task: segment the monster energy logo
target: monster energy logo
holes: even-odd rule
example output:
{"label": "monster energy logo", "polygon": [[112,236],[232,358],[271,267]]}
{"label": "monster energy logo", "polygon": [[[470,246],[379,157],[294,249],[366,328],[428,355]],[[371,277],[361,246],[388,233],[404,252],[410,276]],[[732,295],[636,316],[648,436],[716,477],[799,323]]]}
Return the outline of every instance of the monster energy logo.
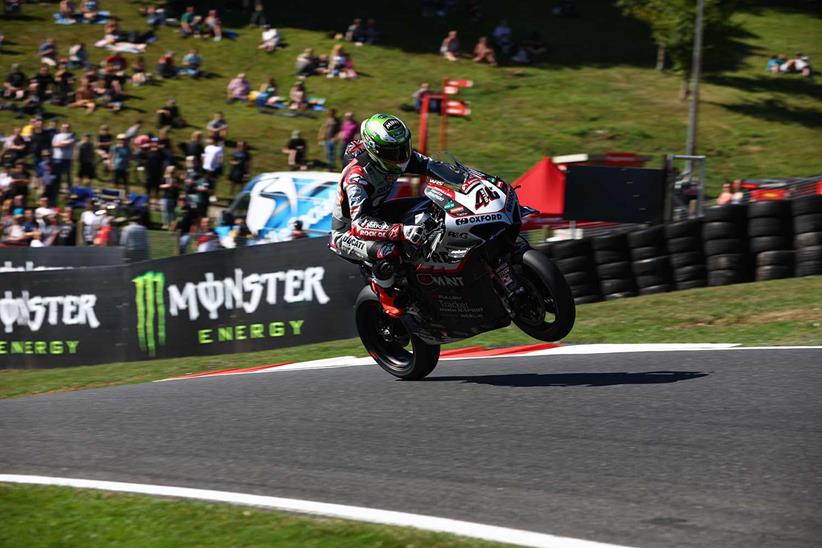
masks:
{"label": "monster energy logo", "polygon": [[165,314],[165,277],[163,273],[149,271],[131,280],[135,286],[135,302],[137,313],[137,332],[140,349],[153,358],[156,354],[157,345],[164,345],[166,337]]}

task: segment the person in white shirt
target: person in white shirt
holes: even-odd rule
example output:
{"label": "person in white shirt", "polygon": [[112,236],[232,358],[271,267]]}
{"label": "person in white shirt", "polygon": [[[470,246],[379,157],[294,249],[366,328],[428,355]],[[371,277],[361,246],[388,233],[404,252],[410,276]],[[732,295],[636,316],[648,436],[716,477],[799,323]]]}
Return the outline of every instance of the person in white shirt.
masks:
{"label": "person in white shirt", "polygon": [[209,138],[202,157],[202,166],[207,178],[214,184],[217,178],[222,172],[223,159],[224,153],[222,145],[216,142],[213,138]]}
{"label": "person in white shirt", "polygon": [[281,39],[278,30],[266,24],[263,28],[261,36],[261,42],[258,48],[270,53],[274,52],[279,45]]}
{"label": "person in white shirt", "polygon": [[82,232],[83,240],[86,245],[93,245],[95,234],[102,218],[96,215],[93,202],[89,199],[86,204],[86,208],[81,215],[81,222],[83,226]]}
{"label": "person in white shirt", "polygon": [[41,197],[39,200],[39,206],[35,210],[35,219],[41,221],[45,217],[55,212],[52,209],[48,207],[48,197]]}
{"label": "person in white shirt", "polygon": [[76,142],[76,135],[71,130],[70,124],[65,123],[61,125],[60,132],[55,135],[52,140],[52,157],[54,168],[54,172],[58,179],[58,189],[62,176],[65,174],[69,187],[71,186],[72,182],[71,166]]}

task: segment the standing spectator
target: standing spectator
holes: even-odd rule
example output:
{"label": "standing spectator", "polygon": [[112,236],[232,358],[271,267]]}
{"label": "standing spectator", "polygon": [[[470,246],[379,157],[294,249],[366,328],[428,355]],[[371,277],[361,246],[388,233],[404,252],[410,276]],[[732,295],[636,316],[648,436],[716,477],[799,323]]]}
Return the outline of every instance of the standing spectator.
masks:
{"label": "standing spectator", "polygon": [[193,131],[189,141],[180,145],[181,150],[186,160],[192,158],[191,170],[200,171],[202,164],[201,159],[205,149],[202,140],[202,131]]}
{"label": "standing spectator", "polygon": [[216,250],[220,248],[219,238],[212,228],[211,218],[203,216],[199,221],[197,243],[197,252],[207,252]]}
{"label": "standing spectator", "polygon": [[149,245],[148,234],[145,226],[138,224],[139,216],[131,215],[128,220],[128,223],[121,231],[119,244],[124,248],[126,261],[130,263],[149,260]]}
{"label": "standing spectator", "polygon": [[301,137],[301,133],[298,129],[291,132],[291,137],[282,150],[282,152],[288,155],[288,165],[290,170],[303,169],[305,165],[307,153],[307,142]]}
{"label": "standing spectator", "polygon": [[159,188],[163,191],[162,206],[162,228],[167,229],[174,230],[175,220],[175,211],[180,195],[180,183],[176,173],[176,167],[172,165],[168,165],[165,170],[163,181]]}
{"label": "standing spectator", "polygon": [[64,122],[61,126],[60,132],[55,135],[52,141],[53,159],[56,173],[61,183],[64,175],[69,189],[72,184],[72,177],[71,168],[74,149],[76,142],[76,136],[71,130],[71,125]]}
{"label": "standing spectator", "polygon": [[128,193],[128,177],[131,158],[131,152],[127,142],[125,134],[118,134],[116,140],[116,144],[111,148],[110,157],[111,168],[114,174],[113,182],[117,188],[121,183],[126,194]]}
{"label": "standing spectator", "polygon": [[750,196],[748,192],[742,186],[742,181],[738,179],[733,181],[731,186],[732,194],[731,204],[742,204],[750,202]]}
{"label": "standing spectator", "polygon": [[293,241],[299,239],[307,238],[308,234],[304,231],[303,226],[303,221],[295,218],[289,222],[289,226],[291,229],[289,236],[289,240]]}
{"label": "standing spectator", "polygon": [[12,191],[15,199],[19,198],[23,205],[27,203],[29,191],[29,187],[31,180],[30,173],[26,168],[26,164],[21,160],[15,163],[13,172],[12,170],[9,175],[11,179]]}
{"label": "standing spectator", "polygon": [[182,74],[196,78],[200,78],[202,75],[201,68],[203,61],[196,48],[191,48],[187,54],[182,58],[182,68],[178,71]]}
{"label": "standing spectator", "polygon": [[113,144],[113,138],[108,125],[101,125],[97,138],[95,150],[97,156],[104,165],[105,166],[109,159],[111,148]]}
{"label": "standing spectator", "polygon": [[40,57],[40,62],[51,67],[56,66],[57,62],[57,44],[54,38],[48,37],[44,43],[39,46],[38,50],[38,54]]}
{"label": "standing spectator", "polygon": [[227,87],[227,103],[232,103],[236,101],[247,102],[251,87],[250,84],[246,77],[246,73],[240,73],[230,81]]}
{"label": "standing spectator", "polygon": [[266,23],[266,18],[264,9],[264,5],[262,0],[255,0],[254,5],[253,11],[250,19],[249,26],[264,26]]}
{"label": "standing spectator", "polygon": [[356,121],[352,112],[346,112],[343,118],[341,125],[340,137],[341,147],[340,155],[343,162],[343,167],[345,167],[345,152],[349,145],[357,138],[359,131],[359,123]]}
{"label": "standing spectator", "polygon": [[221,20],[216,9],[211,9],[204,20],[204,25],[206,28],[209,35],[213,36],[213,40],[216,42],[222,40],[223,30]]}
{"label": "standing spectator", "polygon": [[134,124],[127,129],[124,135],[124,138],[128,144],[134,139],[139,136],[143,126],[143,119],[137,119]]}
{"label": "standing spectator", "polygon": [[212,188],[216,188],[216,181],[222,173],[224,153],[223,147],[220,143],[221,141],[213,137],[208,139],[202,158],[203,171]]}
{"label": "standing spectator", "polygon": [[173,145],[169,130],[167,127],[159,129],[157,139],[159,148],[162,152],[166,164],[174,164]]}
{"label": "standing spectator", "polygon": [[162,185],[166,163],[166,159],[164,151],[160,149],[159,143],[157,138],[152,138],[148,147],[145,158],[145,188],[147,196],[153,196],[155,200],[158,199],[161,183]]}
{"label": "standing spectator", "polygon": [[72,216],[70,208],[65,214],[61,213],[57,214],[56,218],[58,230],[58,233],[54,241],[54,245],[63,246],[76,246],[77,229]]}
{"label": "standing spectator", "polygon": [[44,130],[42,119],[36,117],[33,122],[32,132],[29,138],[29,148],[32,158],[35,163],[41,160],[43,151],[49,151],[50,155],[51,141],[51,136]]}
{"label": "standing spectator", "polygon": [[202,18],[194,13],[194,6],[188,6],[180,18],[180,33],[184,38],[187,37],[200,34],[199,26],[202,20]]}
{"label": "standing spectator", "polygon": [[318,133],[318,138],[319,144],[325,148],[326,154],[326,161],[329,171],[335,171],[336,167],[336,144],[340,137],[341,126],[341,122],[337,114],[336,109],[330,108],[326,117],[321,126]]}
{"label": "standing spectator", "polygon": [[57,196],[59,188],[59,181],[52,171],[51,163],[45,161],[42,172],[38,177],[40,186],[40,196],[46,200],[49,207],[54,207],[57,203]]}
{"label": "standing spectator", "polygon": [[77,176],[81,181],[87,185],[91,185],[92,180],[96,180],[95,159],[95,152],[90,133],[85,133],[78,148],[78,169]]}
{"label": "standing spectator", "polygon": [[258,48],[268,53],[272,53],[275,52],[280,43],[281,38],[277,29],[270,26],[267,23],[263,28],[261,35],[261,41]]}
{"label": "standing spectator", "polygon": [[372,45],[377,42],[378,32],[376,20],[372,18],[369,18],[366,23],[365,32],[365,43]]}
{"label": "standing spectator", "polygon": [[493,40],[495,45],[505,55],[509,55],[513,45],[512,34],[512,30],[508,24],[507,20],[503,19],[493,31]]}
{"label": "standing spectator", "polygon": [[716,202],[717,205],[724,205],[732,203],[733,197],[733,193],[731,190],[731,183],[723,183],[722,190],[717,199]]}
{"label": "standing spectator", "polygon": [[188,199],[181,197],[178,203],[177,217],[179,220],[175,228],[179,232],[178,247],[179,256],[187,253],[189,243],[196,223],[199,217],[198,208]]}
{"label": "standing spectator", "polygon": [[244,184],[247,180],[251,167],[251,163],[252,159],[245,141],[238,141],[235,149],[231,156],[230,163],[231,168],[229,174],[229,180],[231,183],[231,193],[233,197],[237,192],[236,187]]}
{"label": "standing spectator", "polygon": [[4,160],[12,164],[23,159],[27,152],[27,143],[21,134],[21,128],[13,128],[12,133],[4,141],[3,156]]}
{"label": "standing spectator", "polygon": [[485,62],[492,66],[497,66],[497,62],[495,56],[493,48],[488,43],[487,38],[483,36],[484,37],[480,37],[474,49],[474,54],[473,61],[479,63],[484,61]]}
{"label": "standing spectator", "polygon": [[99,223],[101,218],[95,214],[94,204],[91,199],[87,199],[85,210],[82,213],[80,219],[82,226],[82,234],[85,245],[89,246],[93,245]]}
{"label": "standing spectator", "polygon": [[440,49],[440,54],[450,61],[457,61],[459,53],[460,46],[456,30],[451,30],[443,40]]}
{"label": "standing spectator", "polygon": [[228,122],[226,121],[222,112],[218,111],[213,114],[213,118],[207,125],[207,129],[210,133],[211,140],[219,141],[223,141],[227,138],[228,126]]}

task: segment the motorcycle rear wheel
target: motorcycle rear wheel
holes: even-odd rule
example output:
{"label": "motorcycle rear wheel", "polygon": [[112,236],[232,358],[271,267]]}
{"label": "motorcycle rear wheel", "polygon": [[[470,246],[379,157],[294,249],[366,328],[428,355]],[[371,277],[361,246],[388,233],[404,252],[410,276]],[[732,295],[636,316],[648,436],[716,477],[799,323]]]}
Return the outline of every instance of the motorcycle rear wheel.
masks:
{"label": "motorcycle rear wheel", "polygon": [[355,306],[355,316],[358,333],[365,348],[383,370],[402,380],[420,380],[432,372],[438,363],[441,345],[431,345],[409,332],[402,321],[389,317],[384,313],[377,297],[368,286],[361,291]]}
{"label": "motorcycle rear wheel", "polygon": [[559,340],[568,335],[575,323],[575,305],[572,293],[562,274],[549,258],[532,249],[523,254],[519,270],[531,298],[519,306],[513,321],[523,332],[537,339],[550,342]]}

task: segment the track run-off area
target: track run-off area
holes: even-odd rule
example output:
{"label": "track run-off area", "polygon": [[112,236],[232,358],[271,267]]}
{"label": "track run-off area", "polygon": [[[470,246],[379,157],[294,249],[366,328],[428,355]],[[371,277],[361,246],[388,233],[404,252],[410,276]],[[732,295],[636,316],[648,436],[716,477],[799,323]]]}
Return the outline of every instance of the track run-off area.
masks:
{"label": "track run-off area", "polygon": [[382,523],[394,523],[528,545],[563,546],[605,544],[631,546],[818,546],[822,540],[822,347],[734,348],[730,345],[595,345],[443,360],[427,381],[399,382],[366,361],[346,358],[203,377],[4,400],[0,401],[0,481],[51,483],[240,503]]}

